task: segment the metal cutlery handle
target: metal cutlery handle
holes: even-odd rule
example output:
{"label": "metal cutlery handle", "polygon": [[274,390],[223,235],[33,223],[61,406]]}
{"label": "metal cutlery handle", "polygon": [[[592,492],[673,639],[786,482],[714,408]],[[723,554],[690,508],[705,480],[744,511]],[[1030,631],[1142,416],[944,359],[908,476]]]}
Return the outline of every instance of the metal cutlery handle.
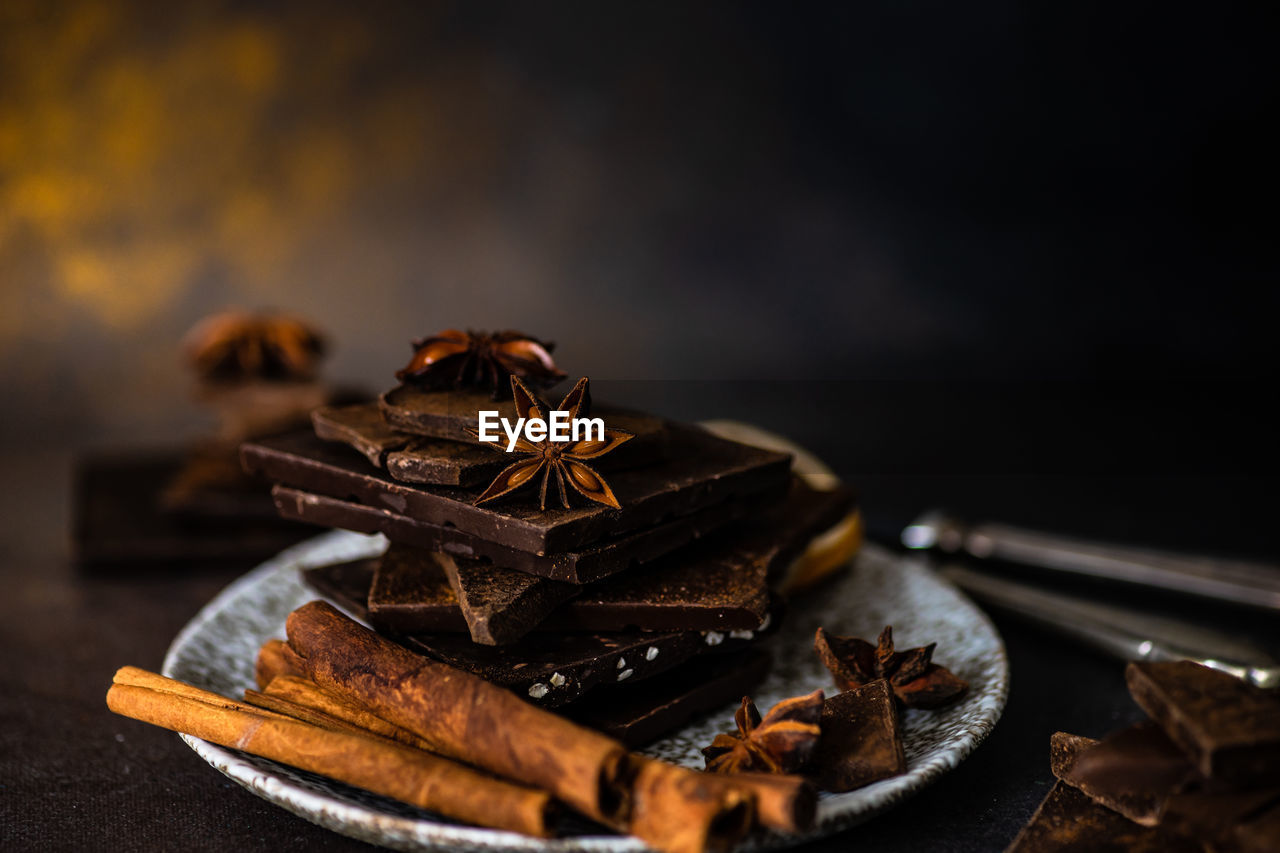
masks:
{"label": "metal cutlery handle", "polygon": [[902,532],[906,547],[937,547],[945,551],[962,551],[978,558],[990,558],[1100,578],[1122,581],[1280,611],[1280,567],[1209,557],[1182,555],[1135,547],[1100,543],[990,522],[970,527],[936,511],[924,515]]}
{"label": "metal cutlery handle", "polygon": [[977,572],[958,566],[945,566],[939,572],[980,601],[1024,616],[1125,660],[1190,660],[1225,671],[1263,687],[1272,688],[1280,686],[1280,665],[1264,651],[1230,636],[1183,621],[1034,588],[1014,581]]}

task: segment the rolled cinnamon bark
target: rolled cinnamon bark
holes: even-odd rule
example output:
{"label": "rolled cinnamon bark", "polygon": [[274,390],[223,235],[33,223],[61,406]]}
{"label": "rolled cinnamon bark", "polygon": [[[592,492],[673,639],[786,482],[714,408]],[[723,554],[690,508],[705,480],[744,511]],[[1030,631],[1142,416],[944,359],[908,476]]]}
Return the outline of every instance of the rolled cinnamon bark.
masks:
{"label": "rolled cinnamon bark", "polygon": [[355,786],[470,823],[543,837],[552,835],[553,804],[548,794],[496,779],[446,759],[376,737],[326,729],[251,708],[186,685],[164,689],[116,682],[107,693],[107,705],[116,713],[324,775]]}
{"label": "rolled cinnamon bark", "polygon": [[193,699],[230,710],[237,710],[265,714],[281,718],[286,716],[275,712],[268,712],[175,679],[170,678],[134,666],[125,666],[117,670],[113,677],[113,684],[144,688],[158,692]]}
{"label": "rolled cinnamon bark", "polygon": [[526,784],[551,791],[562,801],[591,818],[613,826],[624,820],[630,808],[627,752],[620,743],[525,702],[516,695],[472,675],[415,654],[361,626],[324,602],[314,601],[291,612],[286,624],[290,647],[299,655],[309,677],[323,688],[366,707],[376,715],[425,739],[433,750]]}
{"label": "rolled cinnamon bark", "polygon": [[285,701],[296,707],[311,710],[354,726],[420,749],[431,751],[431,745],[424,739],[379,717],[362,707],[333,695],[306,678],[291,676],[280,676],[272,681],[263,693],[271,701]]}
{"label": "rolled cinnamon bark", "polygon": [[749,790],[725,783],[726,778],[633,755],[631,759],[637,770],[633,790],[633,805],[628,831],[662,853],[696,853],[727,850],[751,829],[754,815],[753,796]]}
{"label": "rolled cinnamon bark", "polygon": [[761,825],[774,830],[793,834],[807,831],[812,828],[816,814],[817,798],[816,788],[806,779],[799,776],[762,773],[736,773],[724,775],[713,774],[713,778],[720,780],[725,784],[749,790],[754,798],[757,822]]}
{"label": "rolled cinnamon bark", "polygon": [[278,639],[269,639],[261,647],[255,663],[255,680],[260,690],[264,690],[277,677],[283,675],[301,676],[301,671],[296,665],[297,659],[285,641]]}

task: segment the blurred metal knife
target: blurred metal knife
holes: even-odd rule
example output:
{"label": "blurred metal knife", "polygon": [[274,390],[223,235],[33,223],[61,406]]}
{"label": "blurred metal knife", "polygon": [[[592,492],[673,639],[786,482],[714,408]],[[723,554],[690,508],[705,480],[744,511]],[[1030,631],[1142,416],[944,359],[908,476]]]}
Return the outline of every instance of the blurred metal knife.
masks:
{"label": "blurred metal knife", "polygon": [[981,602],[1016,613],[1126,660],[1191,660],[1229,673],[1265,688],[1280,688],[1280,664],[1263,650],[1228,635],[1179,620],[1039,589],[1014,581],[986,574],[956,565],[945,565],[938,572]]}
{"label": "blurred metal knife", "polygon": [[902,531],[901,541],[908,548],[963,552],[980,559],[990,558],[1049,569],[1149,586],[1250,606],[1280,611],[1280,567],[1227,559],[1176,554],[1135,547],[1091,542],[1071,537],[1034,531],[1007,525],[988,523],[969,526],[940,510],[933,510],[922,515]]}

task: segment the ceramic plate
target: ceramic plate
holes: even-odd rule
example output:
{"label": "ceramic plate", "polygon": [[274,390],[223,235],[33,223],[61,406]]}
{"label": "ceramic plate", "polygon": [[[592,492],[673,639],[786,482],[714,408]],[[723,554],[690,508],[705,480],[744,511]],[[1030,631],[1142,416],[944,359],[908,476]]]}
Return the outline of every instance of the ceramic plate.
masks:
{"label": "ceramic plate", "polygon": [[[743,849],[775,848],[829,834],[863,821],[901,801],[958,765],[983,739],[998,720],[1006,699],[1008,671],[1004,647],[991,622],[968,599],[915,558],[904,558],[868,544],[851,570],[812,597],[796,599],[780,632],[769,641],[775,656],[774,672],[753,698],[763,710],[784,698],[821,688],[834,692],[834,684],[812,650],[812,637],[819,624],[838,633],[874,638],[885,624],[893,624],[895,640],[902,648],[937,640],[938,660],[971,683],[965,700],[941,712],[907,711],[903,724],[908,773],[847,794],[823,794],[814,831],[801,837],[761,833],[749,838]],[[569,828],[564,837],[548,841],[467,826],[311,774],[182,735],[204,760],[249,790],[313,822],[349,836],[400,850],[585,851],[639,853],[647,848],[635,838],[597,834],[586,824]],[[253,666],[258,648],[268,637],[282,637],[287,613],[316,596],[300,582],[298,568],[372,556],[386,547],[383,538],[338,531],[301,543],[239,579],[207,605],[173,642],[165,661],[164,674],[232,697],[253,686]],[[731,729],[733,706],[727,706],[644,751],[693,768],[703,766],[699,750],[719,731]]]}

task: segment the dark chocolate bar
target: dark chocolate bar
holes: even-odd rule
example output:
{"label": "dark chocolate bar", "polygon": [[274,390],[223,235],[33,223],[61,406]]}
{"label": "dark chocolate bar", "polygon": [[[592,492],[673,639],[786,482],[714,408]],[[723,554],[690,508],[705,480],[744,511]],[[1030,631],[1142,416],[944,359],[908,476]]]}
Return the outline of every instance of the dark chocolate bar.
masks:
{"label": "dark chocolate bar", "polygon": [[1138,704],[1188,756],[1204,776],[1239,784],[1266,785],[1280,783],[1280,698],[1275,692],[1258,688],[1228,674],[1187,661],[1171,662],[1135,662],[1128,665],[1126,679],[1132,696]]}
{"label": "dark chocolate bar", "polygon": [[[1280,787],[1256,790],[1213,792],[1196,791],[1173,795],[1166,802],[1160,826],[1178,834],[1196,838],[1217,849],[1236,849],[1236,834],[1255,832],[1265,824],[1257,822],[1266,810],[1280,807]],[[1280,850],[1280,836],[1272,835],[1270,846],[1256,848],[1262,850]]]}
{"label": "dark chocolate bar", "polygon": [[414,436],[395,430],[386,424],[376,403],[358,403],[354,405],[321,407],[312,411],[310,417],[315,434],[323,440],[344,443],[359,452],[373,465],[383,468],[386,455],[391,451],[403,448],[413,440]]}
{"label": "dark chocolate bar", "polygon": [[770,496],[762,495],[747,501],[730,501],[638,531],[594,543],[579,550],[543,555],[517,550],[461,532],[453,527],[419,522],[393,512],[277,485],[272,492],[278,511],[282,517],[321,526],[384,534],[388,539],[416,547],[447,552],[461,557],[480,557],[525,573],[581,584],[594,581],[660,557],[757,510]]}
{"label": "dark chocolate bar", "polygon": [[1274,804],[1266,810],[1250,818],[1235,828],[1232,839],[1236,847],[1243,853],[1273,853],[1280,848],[1280,804]]}
{"label": "dark chocolate bar", "polygon": [[569,509],[556,508],[540,511],[535,497],[526,496],[493,505],[475,506],[478,491],[439,486],[411,486],[392,479],[306,431],[244,444],[240,456],[247,471],[293,487],[357,502],[436,525],[452,525],[462,532],[511,548],[544,555],[572,550],[632,530],[641,529],[718,504],[787,488],[790,456],[720,439],[698,428],[672,427],[672,456],[667,462],[647,468],[624,470],[610,476],[610,485],[622,508],[617,510],[585,501]]}
{"label": "dark chocolate bar", "polygon": [[854,689],[829,697],[824,701],[820,723],[821,735],[810,764],[810,770],[820,789],[833,792],[847,792],[905,772],[906,762],[894,697],[885,680],[879,679]]}
{"label": "dark chocolate bar", "polygon": [[580,701],[566,707],[562,712],[571,719],[616,738],[632,749],[642,747],[683,726],[696,717],[731,703],[736,704],[742,696],[751,693],[770,671],[771,659],[767,652],[756,648],[728,655],[700,656],[639,684],[597,688]]}
{"label": "dark chocolate bar", "polygon": [[1203,849],[1199,844],[1156,828],[1148,828],[1134,823],[1118,813],[1095,803],[1084,794],[1059,780],[1005,853],[1202,853]]}
{"label": "dark chocolate bar", "polygon": [[1146,826],[1155,826],[1160,822],[1168,798],[1199,783],[1200,775],[1177,746],[1154,723],[1144,722],[1094,742],[1061,733],[1055,734],[1051,742],[1051,767],[1056,777],[1080,790],[1096,802]]}

